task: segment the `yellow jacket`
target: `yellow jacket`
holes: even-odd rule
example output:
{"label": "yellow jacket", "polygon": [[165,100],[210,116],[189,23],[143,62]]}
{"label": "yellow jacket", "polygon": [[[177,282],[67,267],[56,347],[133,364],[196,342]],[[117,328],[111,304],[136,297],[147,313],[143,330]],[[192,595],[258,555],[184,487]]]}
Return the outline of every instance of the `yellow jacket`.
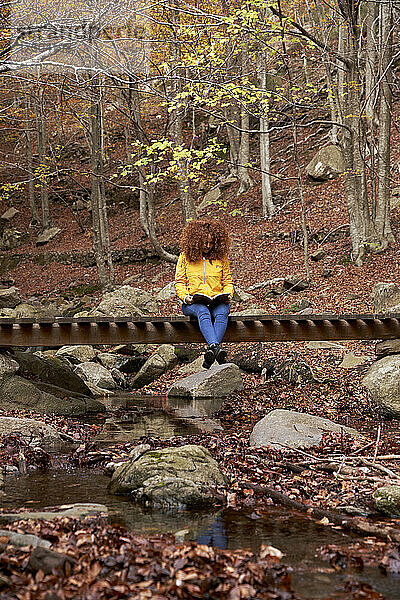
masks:
{"label": "yellow jacket", "polygon": [[212,297],[220,293],[229,293],[232,299],[234,290],[228,258],[210,260],[203,257],[201,261],[189,262],[183,253],[181,253],[178,260],[175,277],[175,289],[179,298],[183,301],[186,295],[192,295],[195,293],[202,293]]}

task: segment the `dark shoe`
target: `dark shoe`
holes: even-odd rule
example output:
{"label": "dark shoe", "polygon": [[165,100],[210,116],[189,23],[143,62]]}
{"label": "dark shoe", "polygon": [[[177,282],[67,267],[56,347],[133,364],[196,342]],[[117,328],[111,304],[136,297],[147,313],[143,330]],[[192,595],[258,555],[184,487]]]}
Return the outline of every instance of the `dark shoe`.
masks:
{"label": "dark shoe", "polygon": [[204,355],[204,359],[202,365],[203,368],[208,369],[211,367],[215,360],[215,354],[213,348],[213,346],[209,346],[205,352]]}
{"label": "dark shoe", "polygon": [[215,358],[218,364],[225,364],[226,362],[227,357],[227,353],[225,349],[221,348],[218,344],[218,347],[215,352]]}

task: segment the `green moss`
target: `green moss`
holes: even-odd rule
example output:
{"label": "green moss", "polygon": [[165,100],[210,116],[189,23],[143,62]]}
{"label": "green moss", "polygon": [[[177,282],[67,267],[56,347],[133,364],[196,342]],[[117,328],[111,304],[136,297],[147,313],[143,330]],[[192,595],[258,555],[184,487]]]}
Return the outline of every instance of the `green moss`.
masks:
{"label": "green moss", "polygon": [[98,291],[101,287],[97,284],[85,284],[66,290],[60,295],[67,300],[73,299],[75,298],[79,298],[83,296],[92,294]]}
{"label": "green moss", "polygon": [[151,451],[146,453],[146,456],[153,458],[157,460],[161,460],[162,455],[161,452],[157,451]]}

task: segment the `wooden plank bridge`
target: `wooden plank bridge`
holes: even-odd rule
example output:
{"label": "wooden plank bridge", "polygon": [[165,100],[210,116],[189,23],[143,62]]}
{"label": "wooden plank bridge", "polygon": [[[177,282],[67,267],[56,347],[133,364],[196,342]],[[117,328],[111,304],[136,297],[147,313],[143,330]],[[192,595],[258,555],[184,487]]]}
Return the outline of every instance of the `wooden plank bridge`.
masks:
{"label": "wooden plank bridge", "polygon": [[[192,343],[204,341],[196,320],[185,316],[153,317],[102,317],[94,316],[74,318],[60,317],[37,319],[22,319],[0,318],[0,346],[33,347],[54,347],[66,345],[109,345],[133,343]],[[350,314],[334,315],[330,314],[304,315],[299,314],[230,316],[224,342],[267,342],[315,340],[371,340],[400,338],[400,313],[385,313],[383,314]]]}

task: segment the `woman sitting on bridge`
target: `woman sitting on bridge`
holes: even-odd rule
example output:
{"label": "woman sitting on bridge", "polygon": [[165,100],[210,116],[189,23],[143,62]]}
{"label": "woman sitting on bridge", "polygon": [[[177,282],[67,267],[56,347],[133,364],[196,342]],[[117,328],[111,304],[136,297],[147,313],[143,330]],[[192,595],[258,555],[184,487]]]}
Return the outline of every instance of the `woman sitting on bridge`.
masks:
{"label": "woman sitting on bridge", "polygon": [[195,316],[198,320],[200,329],[208,345],[204,355],[203,368],[210,368],[215,360],[220,364],[225,364],[228,353],[220,345],[226,330],[229,312],[229,302],[233,295],[234,289],[228,259],[228,253],[230,242],[230,237],[227,229],[222,223],[216,220],[197,220],[189,222],[185,227],[181,237],[181,252],[176,269],[175,282],[176,293],[183,302],[182,310],[185,315]]}

